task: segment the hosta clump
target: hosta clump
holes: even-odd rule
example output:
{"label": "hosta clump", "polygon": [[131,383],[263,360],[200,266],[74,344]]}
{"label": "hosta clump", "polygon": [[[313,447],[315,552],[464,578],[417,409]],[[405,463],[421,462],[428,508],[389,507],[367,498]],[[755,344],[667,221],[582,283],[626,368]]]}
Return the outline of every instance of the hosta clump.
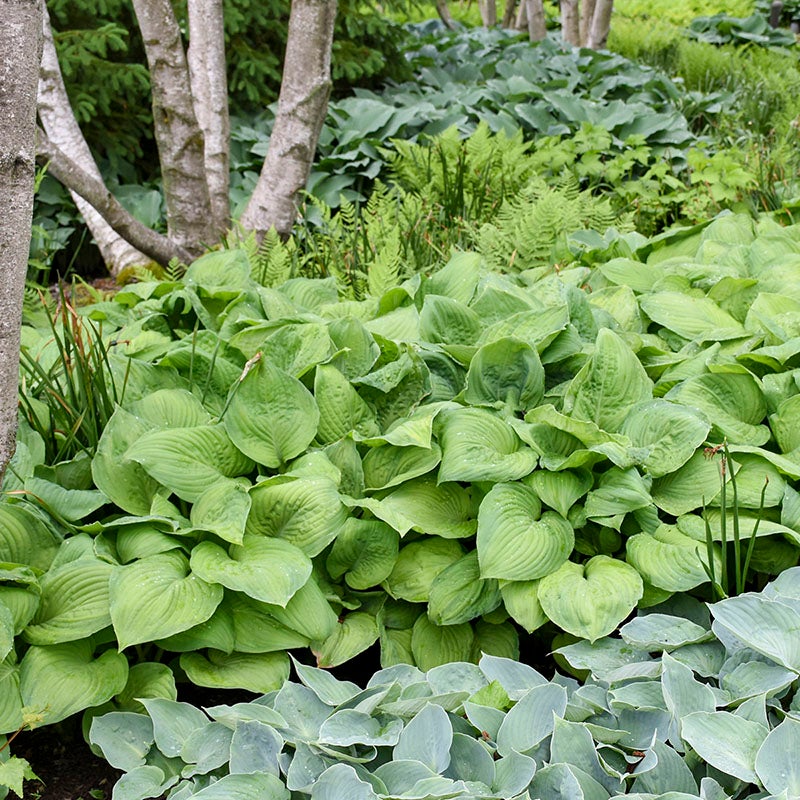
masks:
{"label": "hosta clump", "polygon": [[315,800],[414,798],[528,798],[561,797],[622,798],[797,797],[799,776],[796,755],[800,742],[797,684],[800,673],[800,567],[785,572],[760,594],[745,594],[707,607],[684,597],[638,616],[620,629],[620,637],[566,646],[559,654],[587,677],[583,683],[558,674],[550,682],[529,665],[485,655],[478,664],[450,663],[424,672],[405,664],[378,671],[364,688],[295,662],[298,683],[290,682],[252,702],[199,709],[167,699],[145,699],[143,713],[115,712],[94,719],[88,738],[114,766],[125,771],[113,795],[138,800],[168,791],[168,798],[251,796],[279,799],[308,796]]}
{"label": "hosta clump", "polygon": [[[479,254],[457,253],[438,273],[420,275],[359,302],[340,300],[334,280],[295,279],[270,289],[254,282],[244,251],[220,251],[194,262],[181,280],[136,284],[86,311],[114,342],[107,364],[126,392],[94,450],[60,464],[46,464],[41,438],[23,423],[0,514],[0,731],[15,731],[26,707],[53,723],[89,706],[131,711],[139,698],[175,696],[174,673],[203,686],[272,691],[289,675],[288,650],[310,647],[320,666],[339,666],[377,643],[383,667],[404,663],[426,670],[450,661],[477,661],[481,653],[515,658],[521,632],[544,627],[594,641],[611,633],[635,610],[687,592],[710,596],[708,571],[720,578],[723,560],[720,470],[707,447],[728,441],[728,476],[736,471],[738,522],[742,543],[755,537],[747,580],[795,565],[800,551],[797,358],[800,329],[799,229],[728,214],[704,226],[647,240],[637,235],[578,233],[569,240],[573,261],[507,275],[487,269]],[[29,330],[25,337],[48,358],[49,333]]]}

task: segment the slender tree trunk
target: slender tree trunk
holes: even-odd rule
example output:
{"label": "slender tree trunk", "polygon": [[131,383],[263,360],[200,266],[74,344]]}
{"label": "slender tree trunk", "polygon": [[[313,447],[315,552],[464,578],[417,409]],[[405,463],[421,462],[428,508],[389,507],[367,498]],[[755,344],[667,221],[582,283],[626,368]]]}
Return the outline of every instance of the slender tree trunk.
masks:
{"label": "slender tree trunk", "polygon": [[613,0],[596,0],[596,3],[587,42],[587,46],[593,49],[605,49],[610,29],[610,25],[613,8]]}
{"label": "slender tree trunk", "polygon": [[514,26],[515,29],[521,31],[528,30],[528,0],[520,0],[519,8],[518,9]]}
{"label": "slender tree trunk", "polygon": [[508,29],[512,27],[514,23],[516,8],[517,4],[517,0],[507,0],[501,25],[504,29]]}
{"label": "slender tree trunk", "polygon": [[0,196],[3,210],[0,216],[0,251],[2,255],[3,279],[0,283],[0,479],[4,473],[16,447],[21,313],[30,244],[35,172],[35,143],[37,87],[41,55],[42,11],[40,0],[0,0],[0,137]]}
{"label": "slender tree trunk", "polygon": [[594,15],[596,4],[596,0],[583,0],[580,16],[580,46],[583,47],[587,46],[591,24]]}
{"label": "slender tree trunk", "polygon": [[483,25],[488,28],[497,26],[497,17],[496,0],[479,0],[479,7]]}
{"label": "slender tree trunk", "polygon": [[221,233],[230,227],[229,164],[230,128],[225,54],[223,0],[188,0],[189,39],[188,62],[194,105],[198,120],[204,135],[204,160],[215,229]]}
{"label": "slender tree trunk", "polygon": [[547,34],[544,8],[542,0],[524,0],[523,6],[526,10],[528,30],[530,41],[539,41],[545,39]]}
{"label": "slender tree trunk", "polygon": [[[71,108],[58,61],[45,0],[42,0],[44,42],[38,90],[38,110],[41,123],[50,140],[84,170],[97,180],[102,180],[101,175]],[[123,269],[146,264],[151,260],[138,251],[122,238],[107,224],[93,207],[76,193],[70,192],[92,235],[111,274],[116,277]]]}
{"label": "slender tree trunk", "polygon": [[449,9],[447,0],[436,0],[436,5],[437,13],[443,23],[448,30],[455,30],[455,25]]}
{"label": "slender tree trunk", "polygon": [[182,43],[180,30],[169,0],[133,0],[133,5],[142,35],[151,77],[155,139],[158,147],[166,205],[169,237],[192,254],[201,254],[203,247],[217,242],[221,231],[215,229],[207,180],[205,174],[205,153],[203,133],[198,123],[192,97],[188,66]]}
{"label": "slender tree trunk", "polygon": [[562,38],[565,42],[573,46],[579,46],[580,42],[580,23],[579,19],[580,13],[579,0],[560,0]]}
{"label": "slender tree trunk", "polygon": [[52,143],[40,128],[36,141],[36,157],[42,164],[46,164],[49,172],[66,187],[80,196],[96,209],[111,228],[140,251],[165,267],[173,257],[185,262],[191,260],[191,254],[175,241],[147,227],[128,212],[107,188],[100,178],[86,172],[79,165]]}
{"label": "slender tree trunk", "polygon": [[297,197],[306,185],[324,120],[331,86],[330,59],[337,0],[292,0],[286,51],[277,114],[264,164],[254,192],[241,218],[242,226],[263,235],[274,227],[280,236],[286,237],[290,234],[297,214]]}

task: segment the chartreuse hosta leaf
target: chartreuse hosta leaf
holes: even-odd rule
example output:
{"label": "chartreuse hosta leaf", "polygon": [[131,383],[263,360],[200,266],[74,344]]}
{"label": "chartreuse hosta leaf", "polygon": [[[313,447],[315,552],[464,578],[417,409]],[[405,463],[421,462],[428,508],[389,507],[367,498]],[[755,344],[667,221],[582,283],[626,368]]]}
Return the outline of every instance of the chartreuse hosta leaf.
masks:
{"label": "chartreuse hosta leaf", "polygon": [[24,706],[43,714],[45,723],[55,723],[83,709],[104,703],[123,690],[127,682],[128,664],[126,657],[114,650],[107,650],[95,659],[91,640],[85,639],[79,641],[48,646],[33,646],[28,649],[20,665],[20,691]]}
{"label": "chartreuse hosta leaf", "polygon": [[332,634],[337,622],[337,616],[331,607],[316,580],[312,578],[295,593],[284,609],[279,606],[269,606],[270,614],[286,627],[306,637],[310,640],[319,641],[326,639]]}
{"label": "chartreuse hosta leaf", "polygon": [[442,449],[442,459],[438,476],[439,482],[456,481],[506,481],[518,479],[532,472],[537,463],[537,455],[529,448],[523,445],[514,430],[503,420],[491,413],[477,408],[466,408],[461,410],[447,411],[440,415],[440,427],[439,438]]}
{"label": "chartreuse hosta leaf", "polygon": [[366,649],[378,639],[379,633],[375,617],[363,612],[355,611],[344,616],[335,627],[331,635],[323,641],[317,642],[312,645],[317,661],[318,666],[325,668],[337,666],[349,660]]}
{"label": "chartreuse hosta leaf", "polygon": [[304,451],[316,435],[320,413],[314,398],[301,382],[261,358],[239,382],[224,418],[225,428],[236,447],[258,463],[271,468],[277,468]]}
{"label": "chartreuse hosta leaf", "polygon": [[334,366],[346,377],[350,379],[362,376],[368,373],[377,360],[380,354],[380,349],[373,336],[369,333],[361,322],[353,317],[345,317],[331,321],[327,327],[328,333],[338,352],[333,357],[330,362]]}
{"label": "chartreuse hosta leaf", "polygon": [[637,571],[624,562],[599,554],[583,565],[568,561],[557,570],[541,579],[538,588],[538,599],[546,615],[561,628],[574,635],[594,641],[612,631],[628,616],[642,596],[643,590],[642,579]]}
{"label": "chartreuse hosta leaf", "polygon": [[334,366],[320,364],[315,368],[314,393],[320,416],[317,437],[320,442],[327,443],[335,442],[354,431],[363,437],[376,436],[380,433],[374,413],[360,396],[347,378]]}
{"label": "chartreuse hosta leaf", "polygon": [[35,572],[28,567],[0,564],[0,602],[10,610],[14,635],[20,634],[33,617],[40,603],[41,591],[40,584]]}
{"label": "chartreuse hosta leaf", "polygon": [[378,520],[366,520],[350,517],[346,521],[334,544],[326,562],[327,569],[332,578],[339,580],[343,577],[348,586],[358,590],[364,590],[378,585],[390,575],[397,559],[399,548],[399,535],[393,528]]}
{"label": "chartreuse hosta leaf", "polygon": [[538,580],[531,581],[501,581],[500,586],[504,607],[513,620],[530,633],[542,626],[548,621],[548,617],[543,610],[538,598]]}
{"label": "chartreuse hosta leaf", "polygon": [[471,345],[475,343],[481,332],[483,327],[477,314],[470,308],[454,299],[438,295],[428,295],[425,299],[420,313],[419,324],[419,333],[424,341],[435,343],[439,342],[457,345]]}
{"label": "chartreuse hosta leaf", "polygon": [[523,483],[532,488],[543,504],[557,511],[561,516],[565,517],[580,498],[584,496],[592,487],[593,479],[591,472],[587,469],[565,470],[554,472],[543,469],[539,469],[523,479]]}
{"label": "chartreuse hosta leaf", "polygon": [[370,449],[363,459],[364,478],[366,489],[370,491],[393,487],[430,472],[438,465],[441,458],[441,450],[434,442],[428,447],[382,445]]}
{"label": "chartreuse hosta leaf", "polygon": [[[701,451],[697,451],[685,464],[674,472],[655,479],[652,485],[652,498],[657,507],[675,516],[680,516],[708,504],[719,494],[721,477],[718,463],[713,459],[708,457]],[[730,494],[730,470],[738,470],[739,466],[732,462],[725,479],[728,484],[728,494]]]}
{"label": "chartreuse hosta leaf", "polygon": [[720,341],[744,337],[748,334],[741,323],[724,311],[712,300],[706,297],[697,297],[680,292],[667,291],[643,295],[640,300],[641,307],[651,320],[686,339],[701,341]]}
{"label": "chartreuse hosta leaf", "polygon": [[128,410],[134,415],[156,429],[195,427],[205,425],[211,422],[211,416],[196,396],[183,389],[161,389],[146,395],[128,406]]}
{"label": "chartreuse hosta leaf", "polygon": [[597,335],[594,353],[571,382],[564,398],[564,411],[577,419],[593,422],[603,430],[613,432],[619,431],[631,406],[636,403],[651,399],[653,384],[631,348],[620,336],[609,329],[603,327]]}
{"label": "chartreuse hosta leaf", "polygon": [[472,551],[440,572],[431,585],[428,604],[428,614],[431,620],[439,625],[453,625],[462,623],[491,612],[500,604],[501,598],[497,581],[493,579],[482,579],[478,563],[478,555],[476,551]]}
{"label": "chartreuse hosta leaf", "polygon": [[60,545],[59,539],[44,524],[39,518],[20,505],[2,504],[0,508],[0,562],[22,565],[43,570],[48,569]]}
{"label": "chartreuse hosta leaf", "polygon": [[309,579],[312,569],[311,561],[305,553],[286,540],[252,534],[247,534],[240,545],[231,545],[226,549],[211,541],[199,542],[192,551],[190,561],[191,573],[210,584],[220,584],[230,589],[241,592],[259,601],[285,607],[291,598]]}
{"label": "chartreuse hosta leaf", "polygon": [[227,654],[210,649],[208,657],[196,652],[182,654],[180,658],[180,666],[195,685],[213,688],[237,688],[259,693],[264,693],[278,689],[287,680],[289,673],[289,660],[285,652],[256,654],[233,653]]}
{"label": "chartreuse hosta leaf", "polygon": [[219,584],[210,584],[190,573],[188,560],[181,552],[171,551],[141,559],[129,565],[115,568],[110,580],[110,613],[120,650],[134,644],[152,641],[184,631],[208,619],[222,600],[223,590]]}
{"label": "chartreuse hosta leaf", "polygon": [[420,669],[426,670],[455,661],[469,661],[471,654],[474,636],[471,626],[467,623],[444,626],[439,626],[429,620],[426,614],[421,614],[412,628],[411,648],[414,660]]}
{"label": "chartreuse hosta leaf", "polygon": [[464,553],[457,541],[434,538],[426,538],[406,545],[401,548],[394,566],[384,585],[391,597],[412,602],[428,602],[432,582],[444,569],[460,560]]}
{"label": "chartreuse hosta leaf", "polygon": [[154,478],[184,500],[194,502],[207,490],[222,477],[235,477],[251,471],[254,463],[235,447],[222,425],[208,425],[189,428],[176,428],[151,431],[142,435],[126,452],[125,457],[140,464]]}
{"label": "chartreuse hosta leaf", "polygon": [[221,478],[200,495],[191,508],[190,519],[193,527],[213,533],[222,539],[233,544],[242,544],[246,522],[251,508],[251,498],[248,491],[249,483],[246,479],[229,479]]}
{"label": "chartreuse hosta leaf", "polygon": [[478,516],[478,529],[476,542],[481,576],[485,578],[500,578],[513,581],[525,581],[540,578],[558,569],[568,558],[574,547],[574,532],[572,526],[560,515],[551,511],[541,512],[541,503],[535,491],[522,483],[495,484],[482,502]]}
{"label": "chartreuse hosta leaf", "polygon": [[265,359],[293,377],[299,378],[315,366],[326,360],[332,349],[326,325],[313,323],[284,324],[270,334],[261,345],[253,341],[248,355],[253,356],[259,349]]}
{"label": "chartreuse hosta leaf", "polygon": [[332,542],[348,515],[334,483],[326,479],[294,479],[281,477],[256,485],[251,491],[252,506],[246,527],[247,532],[284,539],[302,550],[310,557],[316,556]]}

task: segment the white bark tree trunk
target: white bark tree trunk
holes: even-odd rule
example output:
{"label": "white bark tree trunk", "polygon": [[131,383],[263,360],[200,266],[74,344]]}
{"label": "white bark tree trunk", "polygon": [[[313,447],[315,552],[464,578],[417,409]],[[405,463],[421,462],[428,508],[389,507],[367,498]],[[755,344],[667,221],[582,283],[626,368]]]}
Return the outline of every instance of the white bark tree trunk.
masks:
{"label": "white bark tree trunk", "polygon": [[0,129],[0,196],[3,210],[0,216],[0,251],[2,255],[3,279],[0,283],[0,479],[15,451],[17,422],[21,313],[30,244],[35,172],[35,143],[37,87],[41,55],[42,15],[40,0],[0,0]]}
{"label": "white bark tree trunk", "polygon": [[297,214],[297,198],[307,182],[320,133],[327,111],[327,104],[331,86],[330,63],[337,0],[292,0],[286,51],[276,118],[264,164],[254,192],[241,218],[242,225],[262,236],[274,226],[279,235],[286,237],[290,234]]}
{"label": "white bark tree trunk", "polygon": [[204,157],[206,174],[215,229],[221,233],[230,227],[229,163],[230,127],[225,52],[223,5],[222,0],[188,0],[189,46],[187,55],[193,100],[197,118],[204,135]]}
{"label": "white bark tree trunk", "polygon": [[479,7],[483,25],[488,28],[497,26],[497,15],[496,0],[479,0]]}
{"label": "white bark tree trunk", "polygon": [[613,0],[596,0],[596,3],[587,42],[587,46],[593,49],[605,49],[610,29],[610,25],[613,8]]}
{"label": "white bark tree trunk", "polygon": [[580,23],[579,19],[580,13],[579,0],[560,0],[562,38],[565,42],[573,46],[579,46],[580,42]]}
{"label": "white bark tree trunk", "polygon": [[596,4],[596,0],[583,0],[580,17],[580,46],[584,47],[587,46],[591,25],[595,10]]}
{"label": "white bark tree trunk", "polygon": [[542,0],[524,0],[521,6],[521,11],[524,7],[527,18],[527,24],[530,41],[539,41],[545,39],[547,34],[544,8]]}
{"label": "white bark tree trunk", "polygon": [[133,0],[133,5],[142,35],[151,78],[155,138],[158,147],[167,212],[167,224],[170,238],[191,253],[198,254],[218,240],[221,231],[215,229],[208,184],[205,173],[205,153],[203,133],[198,123],[193,102],[189,72],[179,27],[169,0]]}
{"label": "white bark tree trunk", "polygon": [[[57,147],[97,180],[102,180],[101,175],[71,108],[58,61],[45,0],[42,0],[43,12],[43,49],[38,91],[38,108],[40,121],[49,138]],[[116,277],[126,268],[148,264],[150,259],[135,249],[110,227],[90,204],[74,192],[70,192],[92,235],[111,274]]]}

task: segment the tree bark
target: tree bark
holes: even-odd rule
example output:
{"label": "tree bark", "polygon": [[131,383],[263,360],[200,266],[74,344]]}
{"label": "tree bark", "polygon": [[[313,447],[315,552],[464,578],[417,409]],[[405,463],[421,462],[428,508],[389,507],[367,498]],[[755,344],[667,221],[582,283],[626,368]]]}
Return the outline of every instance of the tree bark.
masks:
{"label": "tree bark", "polygon": [[205,247],[215,243],[222,232],[215,229],[208,184],[205,175],[205,153],[203,133],[198,123],[193,103],[188,67],[182,43],[180,30],[169,0],[132,0],[142,36],[151,77],[155,139],[158,147],[166,205],[169,237],[190,253],[199,255]]}
{"label": "tree bark", "polygon": [[613,8],[613,0],[596,0],[596,3],[587,42],[587,46],[593,49],[605,49],[610,29],[610,25]]}
{"label": "tree bark", "polygon": [[544,8],[542,0],[524,0],[522,6],[526,11],[529,36],[530,41],[539,41],[546,38],[547,33]]}
{"label": "tree bark", "polygon": [[496,0],[479,0],[479,7],[483,25],[488,28],[495,27],[497,23],[497,17]]}
{"label": "tree bark", "polygon": [[188,62],[192,93],[197,118],[204,135],[204,161],[215,230],[222,233],[230,227],[229,165],[230,122],[229,118],[225,50],[223,5],[222,0],[188,0],[189,41]]}
{"label": "tree bark", "polygon": [[274,227],[279,235],[286,238],[290,234],[297,214],[297,198],[307,183],[319,136],[326,114],[331,85],[330,67],[336,0],[292,0],[286,51],[277,114],[264,164],[254,192],[241,218],[242,225],[262,236]]}
{"label": "tree bark", "polygon": [[140,251],[161,265],[167,266],[174,257],[186,263],[191,260],[191,253],[175,241],[147,227],[128,212],[107,188],[101,179],[86,172],[74,161],[50,141],[40,128],[36,138],[36,159],[47,167],[48,171],[66,187],[79,195],[97,210],[111,228]]}
{"label": "tree bark", "polygon": [[580,15],[579,0],[560,0],[562,39],[573,47],[580,45],[580,24],[579,19]]}
{"label": "tree bark", "polygon": [[36,101],[42,38],[42,8],[39,0],[0,0],[0,121],[0,194],[3,212],[0,216],[0,250],[3,260],[3,279],[0,285],[0,480],[15,450],[17,421],[21,314],[30,244],[35,172]]}
{"label": "tree bark", "polygon": [[[43,14],[43,49],[38,91],[38,110],[41,123],[50,140],[86,172],[98,181],[103,179],[71,108],[58,61],[45,0],[42,0]],[[151,259],[135,249],[109,226],[92,206],[76,193],[70,192],[92,235],[111,274],[116,277],[123,269],[147,264]]]}
{"label": "tree bark", "polygon": [[596,4],[596,0],[583,0],[580,16],[580,46],[583,47],[587,46],[591,25],[595,10]]}
{"label": "tree bark", "polygon": [[443,23],[448,30],[455,30],[456,27],[450,12],[447,0],[436,0],[436,5],[437,13]]}
{"label": "tree bark", "polygon": [[501,25],[505,29],[513,28],[514,23],[517,1],[518,0],[507,0]]}

